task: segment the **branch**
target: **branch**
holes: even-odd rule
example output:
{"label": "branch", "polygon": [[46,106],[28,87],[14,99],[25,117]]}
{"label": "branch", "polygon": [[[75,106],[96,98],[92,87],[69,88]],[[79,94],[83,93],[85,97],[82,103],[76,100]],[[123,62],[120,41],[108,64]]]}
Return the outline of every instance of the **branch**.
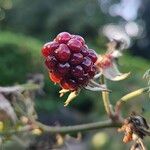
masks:
{"label": "branch", "polygon": [[38,84],[30,83],[25,83],[27,84],[15,85],[16,86],[2,87],[0,85],[0,93],[6,93],[6,94],[10,93],[21,92],[27,90],[35,90],[40,89],[40,86]]}
{"label": "branch", "polygon": [[16,134],[30,131],[32,130],[32,126],[30,125],[26,125],[26,126],[16,129],[8,130],[2,131],[0,132],[0,136],[3,136]]}
{"label": "branch", "polygon": [[55,127],[48,126],[36,121],[35,124],[42,129],[44,130],[42,131],[53,133],[66,133],[77,132],[81,132],[91,130],[93,130],[107,128],[120,127],[121,125],[121,123],[119,122],[113,122],[110,120],[106,120],[108,121],[101,121],[93,123],[89,123],[80,125],[69,126]]}
{"label": "branch", "polygon": [[[91,130],[102,129],[107,128],[111,128],[120,127],[121,125],[121,123],[119,122],[112,122],[111,120],[95,122],[96,123],[90,123],[79,125],[68,126],[64,126],[60,127],[62,126],[57,127],[45,125],[39,122],[34,120],[33,124],[34,124],[36,128],[40,128],[43,132],[50,132],[51,134],[58,133],[64,133],[81,132]],[[9,130],[1,132],[0,131],[0,135],[9,135],[21,133],[31,131],[33,129],[33,125],[28,125],[26,126],[25,126],[21,128],[14,130]]]}
{"label": "branch", "polygon": [[138,90],[132,92],[124,96],[118,101],[117,101],[115,109],[116,114],[119,114],[120,110],[122,105],[128,101],[133,99],[133,98],[143,94],[147,92],[148,92],[149,88],[150,87],[145,87],[147,88],[142,88]]}

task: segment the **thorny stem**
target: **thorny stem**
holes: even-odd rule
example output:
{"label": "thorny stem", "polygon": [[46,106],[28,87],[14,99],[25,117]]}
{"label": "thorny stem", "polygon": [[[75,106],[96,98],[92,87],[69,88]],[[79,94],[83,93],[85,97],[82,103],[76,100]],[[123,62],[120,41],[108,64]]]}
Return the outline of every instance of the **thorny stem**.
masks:
{"label": "thorny stem", "polygon": [[117,101],[115,108],[115,112],[117,116],[118,115],[120,114],[121,106],[128,101],[138,96],[147,92],[148,92],[149,88],[150,87],[145,87],[147,88],[142,88],[132,92],[128,94],[127,94],[121,98],[121,99]]}
{"label": "thorny stem", "polygon": [[[109,92],[107,91],[102,91],[102,97],[104,105],[106,112],[111,119],[113,115],[113,109],[112,111],[111,104],[109,98]],[[102,75],[100,79],[100,83],[102,84],[106,84],[104,76]]]}

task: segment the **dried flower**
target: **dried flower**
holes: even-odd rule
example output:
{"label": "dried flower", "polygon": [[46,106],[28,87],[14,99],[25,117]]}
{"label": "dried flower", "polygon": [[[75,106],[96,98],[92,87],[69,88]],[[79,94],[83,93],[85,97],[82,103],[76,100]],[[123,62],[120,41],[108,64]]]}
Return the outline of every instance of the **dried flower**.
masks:
{"label": "dried flower", "polygon": [[149,137],[150,135],[149,127],[145,118],[141,116],[133,114],[134,115],[132,115],[126,119],[125,118],[124,123],[122,127],[117,130],[120,132],[124,132],[125,134],[123,140],[124,143],[127,143],[131,141],[137,141],[139,139],[143,139],[144,137],[148,135]]}
{"label": "dried flower", "polygon": [[116,55],[113,54],[117,52],[115,51],[111,51],[113,52],[109,52],[103,55],[99,55],[98,59],[96,63],[97,67],[102,74],[108,79],[112,80],[113,81],[117,81],[122,80],[129,76],[130,73],[124,73],[124,74],[119,71],[117,67],[116,61],[115,58],[116,60]]}

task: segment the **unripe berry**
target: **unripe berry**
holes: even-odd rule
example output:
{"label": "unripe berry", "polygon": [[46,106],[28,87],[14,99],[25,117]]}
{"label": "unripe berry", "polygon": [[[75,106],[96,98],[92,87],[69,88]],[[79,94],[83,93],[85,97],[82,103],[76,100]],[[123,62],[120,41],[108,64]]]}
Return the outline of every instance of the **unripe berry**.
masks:
{"label": "unripe berry", "polygon": [[50,78],[54,83],[58,83],[63,89],[74,91],[78,89],[87,85],[90,79],[92,79],[96,72],[97,71],[94,63],[96,62],[97,58],[96,54],[91,50],[89,50],[84,40],[81,36],[77,35],[72,35],[66,32],[62,32],[55,38],[53,42],[48,42],[50,43],[45,44],[42,50],[42,54],[46,57],[45,63],[48,69]]}

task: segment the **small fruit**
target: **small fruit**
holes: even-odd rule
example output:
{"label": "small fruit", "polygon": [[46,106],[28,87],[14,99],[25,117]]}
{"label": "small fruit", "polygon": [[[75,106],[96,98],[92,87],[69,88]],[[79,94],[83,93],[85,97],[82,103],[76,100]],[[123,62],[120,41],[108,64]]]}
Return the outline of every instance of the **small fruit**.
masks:
{"label": "small fruit", "polygon": [[57,68],[58,67],[57,69],[58,71],[62,76],[67,74],[69,72],[70,68],[70,64],[68,63],[60,64],[62,63],[58,64]]}
{"label": "small fruit", "polygon": [[51,80],[55,83],[59,83],[60,82],[62,78],[60,74],[56,72],[49,72],[49,76]]}
{"label": "small fruit", "polygon": [[71,39],[67,44],[69,48],[70,48],[72,52],[80,52],[81,50],[82,44],[79,40],[75,39]]}
{"label": "small fruit", "polygon": [[77,66],[74,68],[73,67],[71,74],[72,72],[72,74],[75,78],[82,77],[84,73],[84,69],[79,65]]}
{"label": "small fruit", "polygon": [[94,51],[90,49],[88,57],[93,61],[91,62],[95,62],[94,63],[97,61],[97,57]]}
{"label": "small fruit", "polygon": [[45,64],[49,70],[52,70],[56,68],[58,62],[54,56],[48,56],[45,61]]}
{"label": "small fruit", "polygon": [[55,50],[55,54],[57,59],[61,62],[67,62],[70,58],[71,53],[68,47],[66,47],[68,46],[64,44],[60,44],[59,48]]}
{"label": "small fruit", "polygon": [[76,65],[80,64],[83,60],[83,55],[80,53],[74,53],[71,58],[70,62],[72,65]]}
{"label": "small fruit", "polygon": [[55,83],[58,83],[62,88],[67,90],[74,91],[78,89],[87,85],[90,79],[92,79],[96,72],[96,68],[94,63],[97,61],[97,57],[94,51],[89,49],[85,43],[84,39],[81,36],[77,35],[72,35],[66,32],[59,33],[52,43],[50,42],[44,45],[42,49],[42,53],[46,60],[45,59],[45,64],[47,67],[49,71],[49,76],[51,80]]}
{"label": "small fruit", "polygon": [[49,42],[47,43],[43,46],[42,51],[43,56],[47,57],[48,56],[52,54],[53,54],[54,50],[58,48],[59,45],[60,44],[54,41],[53,42]]}
{"label": "small fruit", "polygon": [[73,34],[72,39],[75,39],[81,42],[83,46],[85,44],[85,40],[79,35],[74,35]]}
{"label": "small fruit", "polygon": [[57,35],[56,40],[57,42],[61,43],[65,43],[65,44],[70,40],[71,36],[68,32],[61,32],[61,33]]}
{"label": "small fruit", "polygon": [[84,57],[84,59],[81,65],[82,65],[82,66],[86,71],[90,69],[91,69],[92,64],[93,66],[92,60],[88,57]]}

